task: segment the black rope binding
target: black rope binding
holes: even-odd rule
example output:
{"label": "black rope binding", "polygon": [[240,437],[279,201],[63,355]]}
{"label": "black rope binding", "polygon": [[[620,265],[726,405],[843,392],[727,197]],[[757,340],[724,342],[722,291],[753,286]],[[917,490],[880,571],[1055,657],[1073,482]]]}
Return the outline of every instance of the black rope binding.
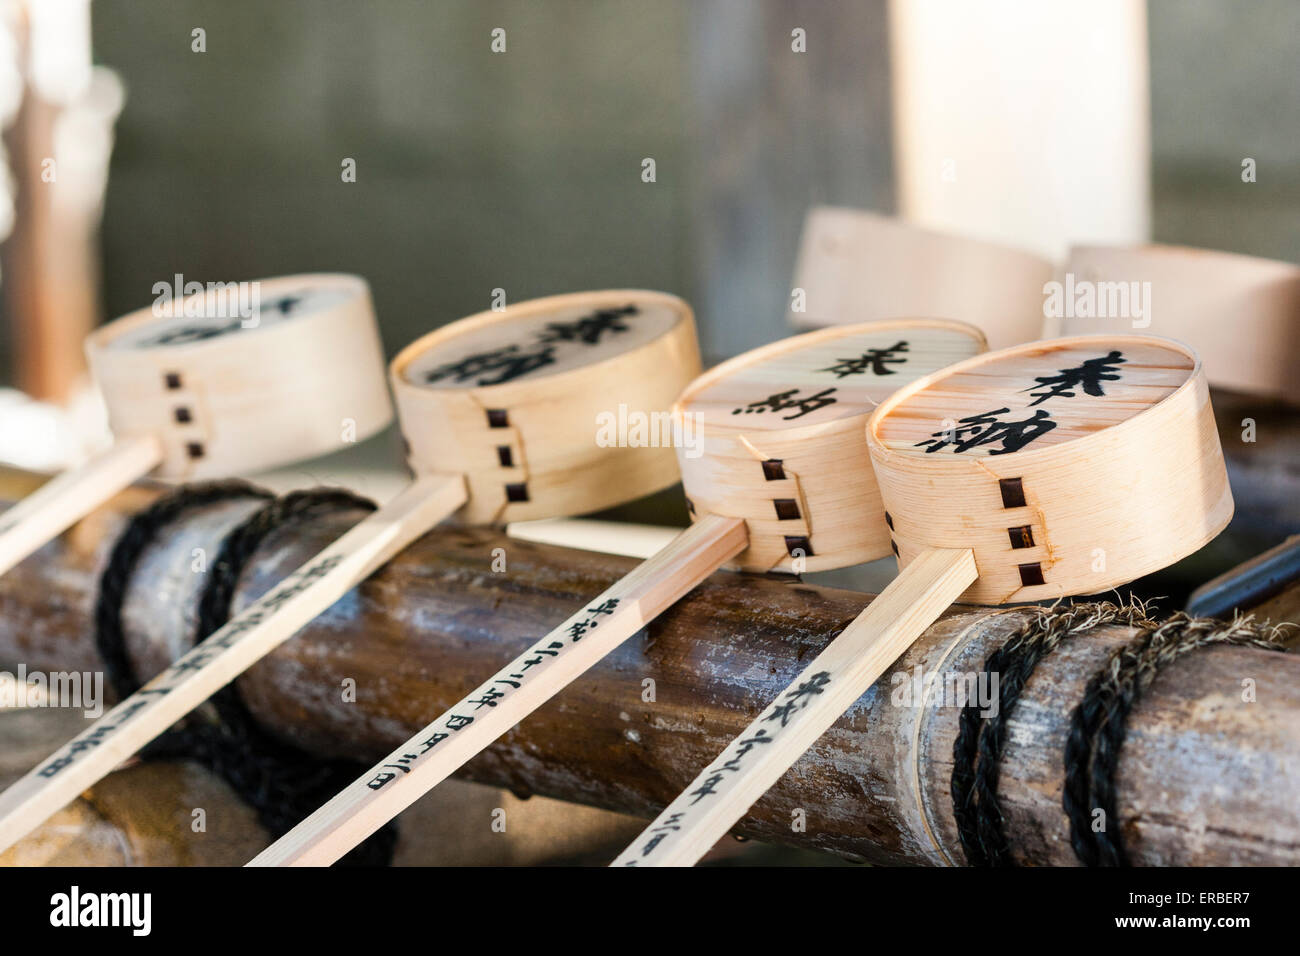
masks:
{"label": "black rope binding", "polygon": [[1005,744],[1008,723],[1027,682],[1040,661],[1067,638],[1102,625],[1119,622],[1136,625],[1146,619],[1146,610],[1139,604],[1121,608],[1110,603],[1080,603],[1037,610],[1033,617],[1022,622],[1001,646],[989,654],[983,665],[987,681],[997,674],[998,702],[995,716],[983,722],[979,702],[968,702],[959,716],[958,734],[954,744],[954,766],[951,789],[959,837],[969,864],[977,866],[1010,866],[1011,862],[998,801],[1000,763]]}
{"label": "black rope binding", "polygon": [[[1191,617],[1179,611],[1129,644],[1115,651],[1087,686],[1082,702],[1073,711],[1065,755],[1065,782],[1063,804],[1070,821],[1072,847],[1080,860],[1089,866],[1129,866],[1118,815],[1114,777],[1125,734],[1128,715],[1163,667],[1199,648],[1221,644],[1285,652],[1280,629],[1257,625],[1247,616],[1228,623],[1213,619]],[[1094,829],[1092,814],[1100,809],[1102,826]]]}
{"label": "black rope binding", "polygon": [[[255,809],[262,824],[276,840],[363,772],[365,766],[344,760],[320,760],[262,730],[231,683],[211,698],[217,721],[202,720],[196,714],[154,741],[140,753],[151,759],[194,759],[227,781],[241,798]],[[375,503],[338,488],[294,492],[269,502],[225,536],[200,599],[196,644],[228,622],[233,598],[242,570],[267,536],[285,524],[342,509],[374,510]],[[107,669],[119,698],[139,687],[123,646],[120,615],[122,596],[137,559],[161,526],[184,511],[216,500],[204,485],[181,488],[134,518],[115,547],[103,577],[97,610],[97,642],[106,660],[115,659]],[[389,823],[343,857],[339,865],[389,865],[397,844],[396,823]],[[243,493],[269,499],[270,495],[247,486]]]}
{"label": "black rope binding", "polygon": [[225,501],[241,498],[273,499],[272,493],[244,481],[232,480],[183,486],[156,499],[151,505],[132,516],[114,544],[106,566],[101,575],[95,609],[96,645],[105,666],[106,677],[121,701],[140,689],[141,683],[136,677],[126,649],[121,619],[121,610],[127,588],[137,563],[160,529],[190,511]]}
{"label": "black rope binding", "polygon": [[1065,754],[1064,806],[1071,823],[1071,846],[1085,865],[1123,865],[1126,861],[1116,827],[1111,834],[1091,832],[1091,807],[1101,808],[1107,821],[1117,820],[1113,779],[1127,714],[1162,665],[1195,648],[1216,643],[1246,644],[1280,650],[1275,633],[1242,620],[1227,624],[1213,620],[1194,620],[1180,613],[1161,625],[1151,620],[1148,609],[1138,601],[1123,607],[1107,602],[1088,602],[1042,609],[1019,626],[1002,645],[987,656],[984,666],[985,677],[998,674],[998,705],[995,716],[982,721],[979,702],[965,704],[959,718],[950,788],[959,838],[968,863],[975,866],[1013,866],[998,802],[999,773],[1009,720],[1035,667],[1064,640],[1107,624],[1124,624],[1142,631],[1134,641],[1116,651],[1089,684],[1082,703],[1075,709]]}

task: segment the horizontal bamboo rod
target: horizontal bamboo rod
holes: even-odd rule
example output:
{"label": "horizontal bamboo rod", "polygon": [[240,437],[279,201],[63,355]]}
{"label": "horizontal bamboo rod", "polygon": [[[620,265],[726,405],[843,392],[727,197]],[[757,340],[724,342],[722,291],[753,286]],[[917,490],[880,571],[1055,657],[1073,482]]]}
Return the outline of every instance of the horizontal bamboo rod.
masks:
{"label": "horizontal bamboo rod", "polygon": [[[424,538],[241,678],[238,686],[259,720],[276,733],[314,752],[369,761],[379,758],[578,606],[634,566],[634,560],[519,541],[492,531],[440,529]],[[463,777],[647,817],[662,807],[867,604],[869,595],[805,584],[792,577],[720,572],[468,765]],[[1139,864],[1300,864],[1300,658],[1253,649],[1217,647],[1190,654],[1164,671],[1132,714],[1117,777],[1122,825],[1130,855]],[[884,863],[961,862],[948,793],[957,707],[909,706],[901,697],[905,677],[975,673],[1021,614],[958,606],[941,619],[750,812],[736,831],[746,836]],[[138,485],[0,579],[0,668],[98,670],[90,624],[98,573],[127,512],[146,504],[158,489]],[[1041,664],[1010,722],[1000,790],[1007,832],[1017,860],[1037,864],[1073,863],[1061,802],[1062,754],[1069,712],[1106,654],[1131,636],[1125,628],[1107,628],[1064,645]],[[241,504],[216,506],[170,530],[143,558],[125,605],[128,644],[144,671],[156,671],[184,645],[203,574],[194,572],[196,548],[211,558],[223,533],[250,509]],[[236,607],[249,603],[360,516],[343,514],[310,525],[283,529],[266,541],[237,590]],[[25,490],[21,476],[0,471],[0,503]],[[356,702],[344,702],[344,682],[356,681]],[[1241,700],[1246,679],[1254,682],[1254,703]]]}

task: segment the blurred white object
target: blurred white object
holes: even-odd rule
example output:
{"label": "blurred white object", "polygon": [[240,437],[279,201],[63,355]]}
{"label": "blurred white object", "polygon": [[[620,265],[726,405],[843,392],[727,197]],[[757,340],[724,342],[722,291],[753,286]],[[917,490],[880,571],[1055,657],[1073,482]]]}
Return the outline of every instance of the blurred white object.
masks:
{"label": "blurred white object", "polygon": [[1047,4],[1016,0],[890,0],[890,23],[894,97],[895,151],[900,213],[919,224],[1028,248],[1055,261],[1063,259],[1070,241],[1125,243],[1146,240],[1150,226],[1150,121],[1146,10],[1143,0],[1058,0]]}
{"label": "blurred white object", "polygon": [[36,398],[58,402],[70,401],[85,370],[82,341],[100,319],[98,234],[115,124],[124,100],[123,84],[113,71],[92,65],[90,0],[0,0],[0,123],[6,126],[5,170],[0,185],[0,235],[10,233],[4,251],[4,300],[14,332],[13,384]]}
{"label": "blurred white object", "polygon": [[53,141],[55,157],[62,174],[61,189],[55,191],[56,211],[80,224],[88,240],[93,238],[101,216],[114,138],[114,126],[124,104],[125,96],[123,84],[115,72],[98,67],[93,69],[84,96],[66,105],[58,116],[53,129]]}
{"label": "blurred white object", "polygon": [[42,98],[52,103],[68,104],[80,99],[91,83],[92,66],[90,0],[22,0],[30,25],[30,57],[29,72],[33,87]]}
{"label": "blurred white object", "polygon": [[106,448],[111,442],[106,413],[98,391],[87,386],[77,390],[67,407],[37,401],[14,389],[0,389],[0,463],[39,472],[62,471],[80,464],[96,451]]}
{"label": "blurred white object", "polygon": [[[9,130],[20,109],[24,93],[24,79],[20,66],[19,43],[16,33],[20,9],[10,0],[0,10],[0,130]],[[14,225],[16,188],[6,147],[0,142],[0,241],[8,237]]]}

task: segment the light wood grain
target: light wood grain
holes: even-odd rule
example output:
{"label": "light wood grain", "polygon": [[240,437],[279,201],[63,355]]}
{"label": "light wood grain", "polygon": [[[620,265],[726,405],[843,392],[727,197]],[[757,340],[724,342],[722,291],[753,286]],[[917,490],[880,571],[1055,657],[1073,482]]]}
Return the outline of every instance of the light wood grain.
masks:
{"label": "light wood grain", "polygon": [[329,865],[514,726],[702,581],[745,544],[744,522],[712,515],[682,532],[671,544],[586,605],[457,704],[426,727],[252,861],[253,866],[296,865]]}
{"label": "light wood grain", "polygon": [[976,578],[974,555],[968,550],[930,551],[918,557],[822,653],[672,802],[614,862],[614,866],[690,866],[705,854],[749,809],[903,653]]}
{"label": "light wood grain", "polygon": [[[974,552],[981,577],[962,598],[981,603],[1036,601],[1068,595],[1100,593],[1168,565],[1200,548],[1227,525],[1233,506],[1203,370],[1194,353],[1178,343],[1150,336],[1106,335],[1051,340],[980,356],[908,386],[883,403],[870,420],[867,442],[902,566],[934,548],[970,547]],[[951,431],[954,421],[1005,407],[1010,411],[996,419],[1017,422],[1041,411],[1062,423],[1011,454],[989,454],[1005,444],[1000,440],[961,451],[951,441],[931,452],[931,435],[972,435]],[[1134,361],[1114,365],[1120,380],[1099,383],[1105,394],[1093,397],[1079,388],[1041,400],[1028,390],[1039,376],[1051,377],[1082,358],[1108,355],[1114,349]],[[1000,482],[1018,480],[1024,504],[1008,505]],[[1026,584],[1021,565],[1038,565],[1044,583]]]}
{"label": "light wood grain", "polygon": [[56,476],[22,501],[0,514],[0,575],[8,570],[126,487],[152,470],[162,458],[162,444],[151,434],[121,441],[81,466]]}
{"label": "light wood grain", "polygon": [[[118,491],[146,473],[180,479],[228,477],[321,455],[365,438],[387,425],[393,416],[384,379],[382,353],[367,284],[357,276],[303,275],[248,282],[248,300],[225,301],[215,289],[133,312],[92,333],[84,347],[106,404],[116,445],[81,468],[53,479],[28,501],[0,517],[0,574],[76,522]],[[247,318],[230,310],[257,304],[261,308]],[[260,304],[250,297],[255,286]]]}
{"label": "light wood grain", "polygon": [[381,565],[461,505],[465,496],[463,480],[457,475],[422,476],[381,510],[370,515],[302,567],[117,706],[0,795],[0,851],[7,848],[292,635]]}
{"label": "light wood grain", "polygon": [[[1094,293],[1102,282],[1117,289],[1119,283],[1143,293],[1143,283],[1149,283],[1149,303],[1141,318],[1131,312],[1101,317],[1074,315],[1059,320],[1064,334],[1124,333],[1134,331],[1135,323],[1145,323],[1143,331],[1184,341],[1200,353],[1210,385],[1256,395],[1274,396],[1300,404],[1300,298],[1300,265],[1217,251],[1163,245],[1123,246],[1079,245],[1072,248],[1064,268],[1078,282],[1092,283]],[[1103,289],[1108,303],[1113,293]]]}
{"label": "light wood grain", "polygon": [[[166,478],[192,480],[245,474],[324,454],[376,433],[391,422],[392,412],[384,377],[383,355],[367,284],[359,276],[316,274],[256,280],[263,309],[255,327],[243,328],[239,316],[219,318],[206,292],[159,309],[147,306],[95,331],[86,342],[87,358],[107,405],[111,430],[118,440],[152,434],[162,442],[164,454],[157,474]],[[184,335],[179,344],[164,344],[159,337]]]}
{"label": "light wood grain", "polygon": [[[1102,590],[1183,558],[1223,528],[1231,514],[1231,499],[1200,362],[1178,343],[1142,336],[1105,336],[1053,340],[977,356],[906,385],[880,405],[867,423],[867,437],[901,570],[898,579],[671,804],[615,863],[626,865],[685,865],[697,861],[959,594],[1002,602]],[[1001,425],[1025,415],[1040,423],[1032,433],[1007,432]]]}
{"label": "light wood grain", "polygon": [[[692,528],[597,600],[599,610],[585,609],[482,687],[477,699],[468,698],[429,726],[365,778],[350,786],[259,859],[256,864],[321,864],[333,861],[554,694],[728,559],[752,545],[758,534],[787,533],[792,520],[810,536],[808,495],[785,491],[799,479],[793,474],[771,481],[747,433],[784,448],[815,449],[831,470],[825,490],[814,480],[812,487],[827,528],[843,533],[845,523],[860,519],[885,527],[861,439],[867,415],[879,399],[898,386],[984,348],[977,329],[954,322],[902,321],[812,333],[754,351],[721,366],[691,383],[672,411],[681,428],[704,428],[703,460],[712,464],[728,450],[753,474],[728,487],[713,477],[721,497],[701,496]],[[416,384],[431,376],[437,385],[447,374],[440,355],[465,356],[445,334],[435,334],[398,355],[393,371],[404,423],[411,417],[403,404],[403,386],[409,399],[460,398],[465,392]],[[794,415],[775,407],[766,419],[750,406],[781,386],[821,388],[819,403]],[[506,328],[501,313],[467,320],[448,330],[453,337],[468,332],[479,349],[516,342],[513,326]],[[802,514],[774,530],[766,526],[774,495],[797,499]],[[481,434],[484,413],[480,397],[468,406],[467,429]],[[607,371],[624,354],[643,360],[644,345],[601,361]],[[665,303],[657,296],[636,310],[654,317]],[[689,471],[697,456],[684,444],[678,450],[683,469]],[[588,369],[581,366],[541,378],[550,384]],[[460,377],[476,381],[482,364],[459,367]],[[628,302],[626,292],[600,302],[604,307]],[[695,472],[687,481],[688,495],[702,487]],[[822,562],[845,562],[844,554],[822,555]],[[739,425],[737,419],[763,418],[760,426]],[[475,388],[503,389],[518,384],[500,382]],[[663,595],[657,603],[644,599],[641,592]],[[427,405],[419,407],[421,420],[432,419]],[[605,602],[627,602],[636,603],[611,609]],[[792,425],[806,411],[811,422]],[[568,300],[563,315],[578,314]],[[485,330],[504,333],[485,339]]]}
{"label": "light wood grain", "polygon": [[[512,466],[498,464],[496,496],[505,493],[500,471],[521,468],[534,512],[562,514],[638,497],[651,488],[631,475],[625,448],[597,445],[595,415],[588,426],[570,417],[582,409],[630,398],[669,402],[664,386],[699,370],[690,309],[673,297],[652,293],[584,293],[535,302],[451,324],[399,355],[390,371],[395,387],[415,390],[421,396],[452,396],[451,402],[409,400],[403,408],[402,428],[412,448],[425,432],[441,432],[447,410],[465,408],[456,398],[485,401],[460,437],[471,436],[482,449],[487,433],[511,435]],[[381,510],[366,519],[126,701],[0,797],[0,840],[15,840],[289,637],[405,546],[465,504],[477,462],[466,446],[454,443],[440,455],[412,456],[417,479]],[[305,303],[288,287],[277,290],[295,306],[252,329],[242,329],[237,319],[184,318],[158,323],[152,314],[128,321],[93,352],[117,374],[125,367],[118,357],[208,349],[246,337],[262,342],[313,317],[341,315],[340,304],[356,300],[356,283],[321,282],[318,276]],[[552,374],[469,388],[444,388],[428,369],[529,336],[559,336],[552,349],[572,351]],[[631,332],[627,348],[610,346],[587,324],[591,311],[617,303],[615,333]],[[597,474],[584,485],[560,468],[545,469],[546,461]],[[652,600],[668,582],[645,582],[647,607],[660,607]],[[197,343],[168,343],[178,322]],[[172,372],[162,377],[170,392],[189,372]],[[653,449],[671,466],[671,447]],[[542,473],[533,481],[527,468],[543,462]],[[670,482],[673,476],[660,468],[653,481]],[[657,383],[652,389],[637,389],[646,377]],[[499,518],[502,510],[494,498],[493,515]],[[595,350],[584,351],[589,332]]]}
{"label": "light wood grain", "polygon": [[849,208],[813,207],[806,216],[793,284],[806,293],[806,311],[789,313],[788,319],[799,328],[877,321],[903,315],[927,316],[968,321],[982,329],[994,349],[1039,339],[1043,328],[1043,285],[1054,277],[1053,263],[1024,250],[927,229],[897,218]]}
{"label": "light wood grain", "polygon": [[[983,335],[971,325],[940,320],[901,319],[826,329],[792,337],[746,353],[707,372],[688,387],[673,408],[679,423],[698,415],[703,454],[693,456],[680,449],[678,457],[685,492],[695,515],[722,514],[746,519],[751,542],[734,564],[749,570],[813,571],[842,567],[889,555],[889,533],[863,436],[866,421],[878,403],[905,384],[985,350]],[[759,402],[793,392],[776,403],[795,406],[775,411]],[[764,467],[764,462],[780,462],[779,471]],[[814,399],[801,408],[796,401]],[[792,545],[788,538],[807,538]]]}
{"label": "light wood grain", "polygon": [[[639,290],[608,290],[542,298],[471,316],[436,331],[405,348],[392,363],[391,380],[414,470],[457,468],[465,474],[470,497],[457,519],[469,524],[496,524],[592,512],[642,497],[676,483],[679,471],[671,444],[651,448],[598,445],[598,415],[618,414],[620,404],[634,414],[666,416],[675,398],[701,368],[693,316],[688,304],[673,296]],[[472,355],[514,346],[525,354],[537,354],[554,343],[554,362],[493,385],[503,368],[463,377],[447,374],[430,383],[429,374]],[[539,340],[550,323],[572,323],[603,310],[623,310],[632,305],[637,311],[619,318],[626,331],[602,334],[591,346],[561,340],[550,344]],[[508,501],[507,485],[524,485],[528,500]],[[488,410],[504,412],[505,426],[489,426]]]}
{"label": "light wood grain", "polygon": [[[1033,417],[1037,410],[1049,415],[1053,427],[1025,446],[1026,452],[1092,435],[1129,420],[1169,397],[1190,379],[1196,360],[1180,347],[1171,348],[1154,339],[1131,335],[1121,337],[1081,338],[1068,345],[1058,339],[945,371],[940,379],[896,402],[877,431],[881,444],[895,451],[924,456],[935,454],[926,443],[951,424],[1001,407],[1009,410],[1008,420]],[[1053,379],[1088,362],[1096,362],[1099,396],[1087,395],[1084,386],[1068,382],[1046,383],[1040,379]],[[996,441],[962,450],[961,454],[971,457],[1006,454],[1004,442]],[[955,443],[936,450],[953,455]]]}

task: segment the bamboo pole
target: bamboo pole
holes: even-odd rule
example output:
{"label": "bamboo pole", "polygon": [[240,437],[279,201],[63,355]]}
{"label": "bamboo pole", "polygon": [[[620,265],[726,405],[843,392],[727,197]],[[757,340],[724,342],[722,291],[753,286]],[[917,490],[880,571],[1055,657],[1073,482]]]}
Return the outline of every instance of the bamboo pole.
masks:
{"label": "bamboo pole", "polygon": [[[490,530],[440,530],[427,535],[240,678],[238,688],[261,723],[311,752],[374,762],[476,686],[480,680],[635,566],[635,560],[517,541]],[[651,818],[863,609],[871,595],[810,585],[788,576],[719,572],[466,765],[456,776]],[[1133,861],[1149,865],[1300,865],[1300,658],[1225,646],[1188,655],[1161,674],[1132,715],[1118,773],[1121,822]],[[1022,613],[958,606],[935,623],[744,817],[734,833],[880,863],[940,864],[961,859],[948,795],[957,708],[911,706],[906,699],[920,674],[966,675],[1006,638]],[[1124,628],[1106,628],[1064,645],[1042,662],[1010,722],[1000,792],[1008,837],[1019,863],[1072,864],[1060,796],[1067,715],[1108,653],[1131,637]],[[130,489],[0,581],[0,668],[97,669],[90,616],[98,573],[126,515],[158,492],[144,484]],[[173,659],[203,577],[186,572],[163,579],[165,569],[188,568],[194,546],[214,551],[240,505],[231,503],[191,517],[145,554],[123,610],[135,659]],[[258,551],[235,596],[235,607],[244,607],[339,535],[356,515],[347,512],[315,524],[284,529]],[[19,473],[0,471],[0,500],[17,498],[34,482]],[[349,676],[357,682],[357,701],[345,704],[338,689]],[[1256,702],[1241,702],[1242,679],[1255,681]]]}

